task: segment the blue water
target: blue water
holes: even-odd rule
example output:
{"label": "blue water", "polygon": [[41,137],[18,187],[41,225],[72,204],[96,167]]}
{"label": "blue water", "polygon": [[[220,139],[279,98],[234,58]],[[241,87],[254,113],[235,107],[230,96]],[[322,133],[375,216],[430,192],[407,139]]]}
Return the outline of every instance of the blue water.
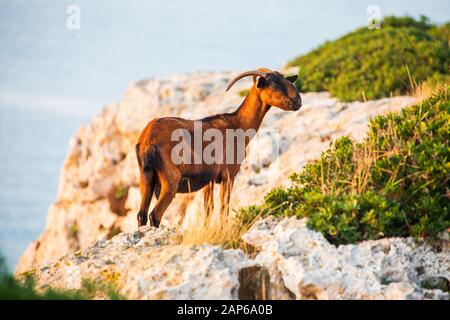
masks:
{"label": "blue water", "polygon": [[56,191],[58,176],[68,146],[69,138],[82,121],[87,121],[84,118],[16,108],[2,107],[0,111],[0,170],[1,174],[0,193],[0,241],[2,253],[6,258],[8,265],[12,267],[29,242],[35,239],[45,225],[46,210],[50,203],[56,199]]}
{"label": "blue water", "polygon": [[[235,0],[227,1],[193,0],[152,1],[140,0],[127,1],[109,0],[96,1],[82,0],[44,0],[40,1],[0,0],[0,200],[0,249],[11,269],[28,243],[42,231],[48,206],[55,198],[58,176],[70,137],[81,123],[99,111],[103,104],[120,99],[129,83],[137,79],[198,70],[242,70],[261,66],[272,67],[280,66],[290,59],[366,23],[368,5],[378,4],[382,14],[413,15],[425,14],[437,22],[449,21],[450,0],[407,0],[287,1]],[[81,11],[80,30],[69,30],[66,25],[68,16],[66,9],[69,4],[77,4]]]}

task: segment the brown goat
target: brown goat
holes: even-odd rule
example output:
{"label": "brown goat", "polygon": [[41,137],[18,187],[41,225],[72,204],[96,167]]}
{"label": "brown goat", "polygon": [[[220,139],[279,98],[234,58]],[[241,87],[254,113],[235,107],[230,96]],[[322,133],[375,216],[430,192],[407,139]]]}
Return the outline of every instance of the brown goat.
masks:
{"label": "brown goat", "polygon": [[[238,152],[233,145],[234,151],[228,148],[226,142],[222,143],[224,149],[215,152],[222,153],[222,160],[226,157],[228,153],[233,152],[233,161],[226,163],[216,163],[208,164],[203,161],[191,163],[176,163],[172,157],[172,153],[179,141],[173,141],[173,134],[176,130],[181,129],[195,136],[195,121],[172,117],[156,118],[149,122],[141,134],[136,147],[136,153],[140,170],[141,207],[137,217],[139,227],[147,224],[147,214],[153,193],[156,194],[157,202],[149,217],[151,225],[158,227],[164,213],[176,194],[192,192],[204,189],[204,207],[208,217],[213,210],[213,192],[215,183],[220,183],[221,187],[220,197],[221,201],[220,211],[222,216],[228,214],[230,195],[234,179],[240,168],[241,164],[234,156]],[[293,83],[298,76],[285,77],[279,73],[262,68],[242,73],[232,80],[226,90],[227,92],[238,79],[253,75],[253,85],[243,102],[237,110],[231,113],[220,114],[204,118],[198,121],[201,125],[202,131],[213,129],[225,136],[228,129],[258,130],[265,115],[272,105],[284,110],[297,111],[301,106],[301,97]],[[198,156],[192,140],[189,150],[189,156]],[[202,141],[201,144],[204,148],[208,142]],[[245,146],[250,142],[251,136],[245,142]]]}

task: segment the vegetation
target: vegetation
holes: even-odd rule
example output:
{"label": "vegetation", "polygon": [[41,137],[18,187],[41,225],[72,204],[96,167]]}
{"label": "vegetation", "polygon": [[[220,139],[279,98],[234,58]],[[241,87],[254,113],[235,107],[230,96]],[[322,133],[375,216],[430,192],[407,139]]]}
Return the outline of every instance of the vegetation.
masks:
{"label": "vegetation", "polygon": [[184,231],[182,236],[179,240],[179,243],[193,245],[202,244],[206,243],[214,245],[220,245],[225,248],[240,248],[246,251],[252,250],[241,241],[242,235],[249,229],[252,224],[259,216],[255,215],[250,217],[246,220],[233,218],[234,217],[222,217],[220,223],[217,221],[212,221],[208,219],[207,221],[200,221]]}
{"label": "vegetation", "polygon": [[242,97],[246,97],[250,91],[250,89],[245,89],[240,91],[239,92],[239,96]]}
{"label": "vegetation", "polygon": [[82,283],[82,288],[78,290],[65,290],[49,288],[41,292],[38,292],[35,287],[35,282],[33,278],[33,271],[22,275],[23,280],[18,280],[12,275],[8,273],[4,259],[0,256],[0,300],[8,299],[9,300],[84,300],[98,298],[105,298],[113,300],[124,298],[119,294],[117,292],[113,286],[100,281],[92,281],[85,279]]}
{"label": "vegetation", "polygon": [[425,16],[418,20],[408,17],[386,17],[381,23],[381,29],[370,30],[366,27],[360,28],[332,42],[327,42],[316,49],[291,61],[288,66],[299,66],[299,78],[297,85],[301,91],[329,91],[334,96],[344,101],[373,99],[411,93],[416,86],[424,82],[433,87],[439,83],[448,83],[449,78],[450,56],[449,44],[450,40],[450,23],[440,26],[432,25]]}
{"label": "vegetation", "polygon": [[386,116],[378,116],[370,121],[368,134],[363,142],[358,143],[347,137],[343,137],[334,142],[329,150],[325,151],[318,160],[308,163],[302,172],[293,174],[291,178],[293,183],[291,187],[275,189],[265,196],[264,204],[243,209],[238,213],[243,223],[251,222],[255,216],[262,215],[308,217],[309,227],[323,233],[327,239],[336,244],[347,243],[384,237],[405,236],[435,237],[438,233],[450,228],[450,106],[448,98],[448,86],[446,89],[419,104],[404,109],[399,113],[393,113]]}
{"label": "vegetation", "polygon": [[122,199],[128,195],[129,188],[125,186],[117,186],[114,192],[114,196],[116,200],[118,200]]}

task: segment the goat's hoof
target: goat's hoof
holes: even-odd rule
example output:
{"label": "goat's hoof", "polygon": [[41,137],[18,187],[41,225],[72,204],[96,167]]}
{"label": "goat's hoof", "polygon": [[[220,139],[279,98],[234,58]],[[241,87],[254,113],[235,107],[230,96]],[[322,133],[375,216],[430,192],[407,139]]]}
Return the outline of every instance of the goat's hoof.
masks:
{"label": "goat's hoof", "polygon": [[138,214],[137,219],[138,223],[138,227],[141,227],[146,225],[147,223],[147,217],[144,213],[144,215]]}
{"label": "goat's hoof", "polygon": [[149,217],[150,223],[150,225],[154,227],[159,228],[160,222],[161,221],[159,221],[155,218],[150,215]]}

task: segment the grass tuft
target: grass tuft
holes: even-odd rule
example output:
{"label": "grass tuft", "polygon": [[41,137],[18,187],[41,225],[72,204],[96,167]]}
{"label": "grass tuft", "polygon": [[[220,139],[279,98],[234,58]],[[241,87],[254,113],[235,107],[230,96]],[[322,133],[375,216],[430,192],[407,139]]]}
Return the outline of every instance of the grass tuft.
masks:
{"label": "grass tuft", "polygon": [[260,216],[254,215],[243,220],[240,216],[234,216],[230,215],[227,217],[222,217],[221,222],[212,220],[205,223],[204,221],[190,226],[183,232],[180,243],[182,244],[195,245],[207,243],[213,245],[220,245],[226,248],[240,248],[245,250],[243,251],[251,251],[251,248],[247,248],[241,239],[242,236]]}

